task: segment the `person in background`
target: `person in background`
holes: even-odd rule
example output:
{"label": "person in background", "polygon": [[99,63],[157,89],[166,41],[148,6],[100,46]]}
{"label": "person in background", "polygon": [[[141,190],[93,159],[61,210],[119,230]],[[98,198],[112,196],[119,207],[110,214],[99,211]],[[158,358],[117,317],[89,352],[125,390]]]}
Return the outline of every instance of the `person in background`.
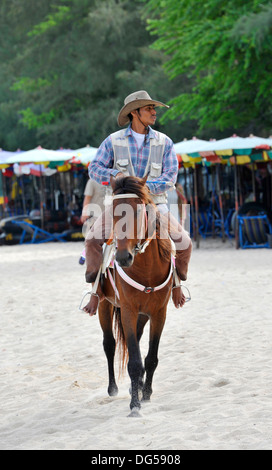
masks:
{"label": "person in background", "polygon": [[95,222],[95,217],[91,210],[90,204],[97,204],[101,208],[102,212],[104,209],[105,187],[97,183],[94,179],[89,179],[86,184],[84,192],[84,197],[82,210],[81,221],[83,225],[88,219],[92,218],[91,225]]}
{"label": "person in background", "polygon": [[179,215],[179,220],[184,222],[184,217],[186,217],[186,211],[183,211],[183,207],[184,205],[187,206],[188,204],[188,202],[186,198],[182,184],[179,182],[177,182],[176,187],[177,200]]}
{"label": "person in background", "polygon": [[[93,179],[89,179],[86,184],[84,192],[84,197],[81,217],[80,219],[83,226],[82,230],[84,237],[94,223],[97,218],[98,211],[93,212],[92,207],[93,204],[97,204],[102,212],[105,210],[104,203],[106,192],[105,187],[99,184]],[[85,246],[79,260],[79,264],[83,265],[85,262]]]}

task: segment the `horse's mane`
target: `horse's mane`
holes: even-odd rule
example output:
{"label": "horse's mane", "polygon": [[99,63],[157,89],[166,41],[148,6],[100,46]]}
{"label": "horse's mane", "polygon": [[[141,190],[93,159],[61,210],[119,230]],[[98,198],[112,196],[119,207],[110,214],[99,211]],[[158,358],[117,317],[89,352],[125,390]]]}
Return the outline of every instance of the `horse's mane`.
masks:
{"label": "horse's mane", "polygon": [[114,195],[124,194],[129,193],[133,193],[137,195],[140,199],[143,204],[153,204],[151,197],[149,193],[148,188],[145,184],[145,180],[137,177],[129,176],[123,176],[125,177],[120,177],[115,180],[115,185],[113,191]]}
{"label": "horse's mane", "polygon": [[[115,185],[113,190],[113,194],[116,195],[130,193],[136,194],[139,198],[143,204],[150,204],[155,207],[149,192],[148,188],[145,183],[147,179],[143,178],[143,179],[137,177],[129,176],[123,176],[125,177],[120,177],[115,180]],[[160,212],[156,210],[156,238],[158,243],[159,253],[162,258],[169,260],[171,255],[171,243],[169,239],[164,239],[159,237],[160,231]]]}

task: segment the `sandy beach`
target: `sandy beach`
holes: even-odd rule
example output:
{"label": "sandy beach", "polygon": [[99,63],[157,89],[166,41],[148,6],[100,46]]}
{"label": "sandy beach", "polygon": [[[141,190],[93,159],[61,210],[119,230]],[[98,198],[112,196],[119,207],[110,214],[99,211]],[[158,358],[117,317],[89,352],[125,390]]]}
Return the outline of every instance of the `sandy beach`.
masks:
{"label": "sandy beach", "polygon": [[[1,283],[0,288],[0,349],[1,355],[0,450],[257,450],[272,449],[272,342],[271,283],[272,249],[238,250],[228,241],[224,244],[219,239],[201,241],[200,250],[194,247],[188,279],[185,284],[190,290],[193,299],[182,309],[177,310],[169,303],[168,315],[159,350],[159,365],[155,374],[151,401],[142,407],[140,418],[129,418],[129,380],[127,375],[118,381],[119,395],[111,399],[107,394],[107,367],[102,345],[102,334],[97,316],[91,318],[77,309],[87,286],[84,277],[85,268],[78,264],[82,243],[49,243],[38,245],[0,246]],[[148,336],[146,331],[142,341],[142,355],[146,355]]]}

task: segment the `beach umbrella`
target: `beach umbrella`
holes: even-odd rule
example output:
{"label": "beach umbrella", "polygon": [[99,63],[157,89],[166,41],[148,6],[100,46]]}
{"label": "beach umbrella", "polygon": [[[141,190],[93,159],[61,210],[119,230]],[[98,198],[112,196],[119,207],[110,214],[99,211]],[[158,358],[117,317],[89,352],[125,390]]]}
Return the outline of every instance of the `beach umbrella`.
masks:
{"label": "beach umbrella", "polygon": [[67,151],[60,154],[58,151],[53,150],[45,149],[40,146],[36,148],[28,151],[19,152],[15,152],[8,158],[6,163],[10,164],[19,163],[38,163],[38,164],[46,162],[55,162],[55,163],[59,162],[68,161],[72,157],[71,153]]}
{"label": "beach umbrella", "polygon": [[174,144],[174,149],[177,154],[190,154],[195,152],[199,149],[203,149],[204,151],[206,144],[210,143],[208,141],[195,138],[194,138],[190,140],[184,140],[180,142]]}
{"label": "beach umbrella", "polygon": [[195,151],[214,151],[218,152],[226,150],[239,150],[241,154],[247,154],[248,149],[250,151],[253,149],[264,146],[271,147],[272,143],[272,139],[268,139],[254,136],[244,138],[237,136],[233,136],[228,138],[210,141],[205,144],[205,148],[201,146],[197,146]]}
{"label": "beach umbrella", "polygon": [[85,147],[77,149],[74,150],[75,156],[75,157],[79,159],[79,161],[83,164],[87,164],[92,161],[95,157],[98,149],[94,147],[88,146]]}
{"label": "beach umbrella", "polygon": [[52,169],[47,167],[43,164],[32,163],[28,163],[21,165],[19,163],[15,163],[13,164],[13,168],[14,174],[18,177],[19,177],[23,175],[29,175],[40,176],[44,175],[47,176],[51,176],[57,172],[57,170],[56,169]]}
{"label": "beach umbrella", "polygon": [[76,149],[65,149],[61,148],[56,151],[62,154],[68,153],[71,156],[69,162],[73,164],[81,164],[86,165],[91,161],[93,160],[96,154],[98,149],[94,147],[87,145],[88,146]]}
{"label": "beach umbrella", "polygon": [[15,155],[17,155],[21,152],[19,151],[13,152],[7,151],[0,149],[0,170],[3,170],[7,168],[13,164],[8,161]]}
{"label": "beach umbrella", "polygon": [[[263,160],[263,152],[267,150],[267,160],[270,156],[269,150],[272,146],[272,139],[252,136],[244,138],[235,135],[229,138],[207,141],[195,138],[189,141],[184,141],[173,145],[177,154],[179,154],[184,162],[189,162],[193,163],[198,161],[194,159],[201,158],[205,162],[216,163],[220,163],[222,159],[230,159],[231,163],[235,164],[241,163],[242,164],[254,161]],[[239,156],[235,163],[234,159],[234,155]]]}
{"label": "beach umbrella", "polygon": [[14,152],[7,151],[0,149],[0,164],[5,164],[8,158],[12,156]]}
{"label": "beach umbrella", "polygon": [[[205,145],[204,151],[210,150],[211,151],[230,150],[228,149],[237,150],[246,150],[255,148],[262,145],[266,145],[271,146],[272,144],[272,139],[267,139],[254,136],[250,137],[243,138],[238,136],[233,136],[228,138],[210,141]],[[203,151],[200,146],[198,151]]]}

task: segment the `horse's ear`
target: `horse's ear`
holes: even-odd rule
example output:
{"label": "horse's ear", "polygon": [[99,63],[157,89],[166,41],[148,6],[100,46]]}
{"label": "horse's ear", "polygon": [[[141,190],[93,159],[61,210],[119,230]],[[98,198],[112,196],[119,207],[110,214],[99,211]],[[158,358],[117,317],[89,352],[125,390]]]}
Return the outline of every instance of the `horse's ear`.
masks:
{"label": "horse's ear", "polygon": [[110,177],[110,184],[112,188],[112,189],[114,193],[116,182],[115,177],[112,175]]}
{"label": "horse's ear", "polygon": [[148,177],[148,175],[146,175],[146,176],[142,178],[143,185],[145,185]]}
{"label": "horse's ear", "polygon": [[116,185],[116,181],[119,177],[120,178],[124,177],[124,174],[121,172],[120,172],[116,174],[116,176],[111,175],[110,178],[110,182],[113,192],[115,191]]}

